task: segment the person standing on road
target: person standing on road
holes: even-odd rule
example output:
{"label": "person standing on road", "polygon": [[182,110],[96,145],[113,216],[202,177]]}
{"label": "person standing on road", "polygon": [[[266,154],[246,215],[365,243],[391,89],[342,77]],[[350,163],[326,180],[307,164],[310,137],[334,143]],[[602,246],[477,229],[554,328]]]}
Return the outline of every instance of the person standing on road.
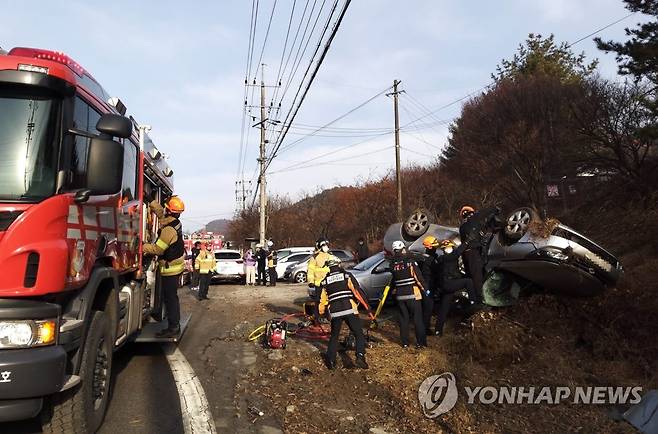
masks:
{"label": "person standing on road", "polygon": [[437,255],[436,251],[440,244],[439,240],[433,236],[428,236],[423,239],[423,244],[425,248],[425,259],[421,267],[423,279],[426,285],[422,300],[423,320],[427,336],[432,334],[431,325],[432,316],[435,310],[435,301],[439,291],[440,267],[437,259]]}
{"label": "person standing on road", "polygon": [[268,271],[270,282],[270,286],[276,286],[276,284],[278,277],[277,273],[276,268],[278,262],[277,253],[274,249],[269,254],[267,259],[268,263]]}
{"label": "person standing on road", "polygon": [[484,244],[484,239],[488,231],[496,228],[499,224],[496,219],[496,215],[500,214],[500,209],[496,207],[476,211],[473,207],[466,205],[461,208],[460,215],[462,222],[459,229],[461,242],[469,245],[463,254],[464,266],[467,274],[473,281],[477,298],[473,301],[482,302],[482,289],[484,281],[484,261],[483,257],[486,247]]}
{"label": "person standing on road", "polygon": [[369,369],[365,358],[366,346],[361,321],[358,315],[358,305],[356,301],[356,294],[358,283],[351,275],[342,269],[338,258],[331,256],[324,262],[328,272],[319,285],[320,292],[319,315],[324,315],[327,310],[331,321],[331,336],[328,344],[325,362],[329,370],[333,370],[336,366],[336,356],[341,327],[344,321],[355,336],[356,352],[356,367],[363,369]]}
{"label": "person standing on road", "polygon": [[437,322],[435,331],[435,335],[442,336],[445,323],[448,315],[454,302],[455,293],[460,290],[464,289],[467,291],[471,305],[477,305],[477,294],[472,279],[464,276],[460,270],[459,259],[463,252],[469,248],[468,243],[464,243],[457,247],[453,241],[446,239],[441,241],[440,246],[444,254],[438,257],[437,260],[441,268],[442,281]]}
{"label": "person standing on road", "polygon": [[267,258],[268,254],[261,244],[256,245],[257,274],[257,284],[264,286],[267,284],[266,270],[267,262]]}
{"label": "person standing on road", "polygon": [[249,285],[253,286],[256,281],[256,265],[257,263],[256,258],[251,248],[247,250],[247,251],[243,257],[244,264],[245,268],[245,285]]}
{"label": "person standing on road", "polygon": [[191,259],[192,263],[192,276],[190,290],[198,290],[199,286],[199,274],[195,265],[195,261],[201,250],[201,242],[197,240],[191,250],[191,254],[185,259]]}
{"label": "person standing on road", "polygon": [[153,244],[143,244],[143,255],[156,255],[159,259],[160,284],[169,327],[157,333],[155,337],[176,337],[180,332],[180,306],[177,292],[181,274],[185,269],[185,250],[182,231],[182,225],[179,219],[180,215],[185,209],[183,201],[175,195],[167,200],[164,209],[157,200],[150,201],[149,209],[159,218],[159,231],[157,241]]}
{"label": "person standing on road", "polygon": [[357,250],[357,258],[359,263],[363,261],[369,257],[369,250],[367,245],[363,237],[362,237],[358,239]]}
{"label": "person standing on road", "polygon": [[320,321],[319,306],[320,297],[319,290],[320,284],[329,271],[328,267],[326,267],[326,263],[329,257],[329,243],[327,239],[322,237],[317,240],[315,244],[315,250],[309,261],[307,269],[307,278],[309,289],[309,293],[313,294],[313,299],[315,302],[315,306],[314,313],[316,321]]}
{"label": "person standing on road", "polygon": [[198,256],[195,265],[197,271],[198,269],[199,277],[199,289],[197,299],[200,301],[209,299],[207,295],[212,274],[216,272],[216,259],[210,245],[202,242],[202,249]]}
{"label": "person standing on road", "polygon": [[427,347],[425,328],[423,323],[422,300],[422,293],[425,289],[422,280],[421,274],[416,263],[411,260],[407,257],[405,245],[402,241],[395,241],[392,245],[394,255],[391,261],[392,275],[391,288],[395,293],[400,315],[399,321],[400,325],[400,336],[402,348],[407,348],[409,344],[409,328],[410,316],[413,316],[415,330],[416,348]]}

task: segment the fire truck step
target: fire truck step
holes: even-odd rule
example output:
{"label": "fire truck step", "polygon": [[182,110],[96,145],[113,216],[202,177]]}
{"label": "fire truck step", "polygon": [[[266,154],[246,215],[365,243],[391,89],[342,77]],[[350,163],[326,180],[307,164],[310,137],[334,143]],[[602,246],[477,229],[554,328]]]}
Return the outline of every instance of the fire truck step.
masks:
{"label": "fire truck step", "polygon": [[148,342],[154,342],[158,343],[169,342],[179,342],[181,339],[191,319],[191,314],[182,313],[180,325],[181,330],[178,336],[169,338],[159,338],[154,335],[167,327],[167,321],[166,319],[160,322],[155,322],[146,324],[134,340],[134,341],[139,343]]}

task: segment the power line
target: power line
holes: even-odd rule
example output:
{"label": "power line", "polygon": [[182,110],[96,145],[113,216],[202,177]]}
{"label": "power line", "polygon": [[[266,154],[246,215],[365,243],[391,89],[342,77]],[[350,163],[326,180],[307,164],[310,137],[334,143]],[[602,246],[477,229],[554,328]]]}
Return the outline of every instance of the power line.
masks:
{"label": "power line", "polygon": [[[350,110],[331,121],[309,133],[303,137],[296,140],[284,147],[279,151],[284,152],[290,149],[300,143],[307,138],[313,136],[317,133],[339,121],[365,106],[391,89],[391,87],[389,86],[366,100]],[[289,129],[290,125],[285,131]]]}
{"label": "power line", "polygon": [[277,94],[280,86],[281,86],[281,80],[282,76],[281,74],[283,63],[287,49],[288,42],[293,20],[296,3],[297,0],[294,0],[293,3],[290,16],[283,48],[280,61],[279,66],[276,77],[279,87],[276,88],[271,100],[270,107],[276,99]]}
{"label": "power line", "polygon": [[[460,102],[470,97],[475,94],[479,93],[484,90],[495,84],[495,81],[490,81],[487,85],[483,86],[476,90],[462,97],[440,107],[404,125],[407,126],[417,121],[423,119],[451,106]],[[604,30],[605,30],[627,19],[635,14],[635,12],[633,12],[604,26],[585,36],[580,38],[573,42],[568,44],[565,48],[570,48],[575,45],[587,39],[588,38],[597,34]]]}
{"label": "power line", "polygon": [[325,161],[317,163],[310,165],[301,165],[303,166],[285,168],[280,170],[271,172],[271,174],[275,174],[294,171],[301,170],[307,168],[314,167],[346,161],[357,158],[362,158],[362,157],[389,150],[395,147],[390,145],[386,147],[378,150],[370,151],[369,152],[351,156],[333,160]]}
{"label": "power line", "polygon": [[277,152],[285,138],[290,125],[294,120],[307,95],[314,80],[328,52],[332,42],[343,20],[351,1],[352,0],[346,0],[346,1],[334,26],[315,67],[297,106],[289,120],[284,121],[284,124],[288,124],[288,126],[279,137],[271,157],[268,161],[267,165],[271,164],[272,159],[276,156]]}
{"label": "power line", "polygon": [[[272,21],[274,14],[277,2],[277,0],[274,0],[269,20],[262,47],[261,52],[258,63],[258,65],[262,65],[262,60],[266,45],[270,30]],[[255,74],[254,77],[255,79]]]}

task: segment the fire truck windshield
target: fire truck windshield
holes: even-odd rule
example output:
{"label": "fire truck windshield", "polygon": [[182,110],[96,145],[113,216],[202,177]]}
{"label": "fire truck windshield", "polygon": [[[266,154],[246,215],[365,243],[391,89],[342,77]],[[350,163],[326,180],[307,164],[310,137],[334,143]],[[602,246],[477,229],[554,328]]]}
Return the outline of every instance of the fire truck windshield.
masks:
{"label": "fire truck windshield", "polygon": [[38,201],[54,194],[57,166],[57,124],[60,101],[33,89],[0,86],[0,200],[12,200]]}

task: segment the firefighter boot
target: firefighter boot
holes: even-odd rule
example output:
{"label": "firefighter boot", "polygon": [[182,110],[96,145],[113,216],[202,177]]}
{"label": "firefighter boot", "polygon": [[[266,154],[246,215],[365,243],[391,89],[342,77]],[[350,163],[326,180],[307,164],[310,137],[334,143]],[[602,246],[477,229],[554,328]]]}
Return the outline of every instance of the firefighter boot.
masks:
{"label": "firefighter boot", "polygon": [[168,338],[177,337],[180,333],[180,326],[173,328],[167,328],[156,333],[154,337],[161,338]]}
{"label": "firefighter boot", "polygon": [[369,367],[366,361],[365,356],[364,354],[357,354],[356,356],[356,360],[355,364],[357,368],[364,369],[368,369]]}

